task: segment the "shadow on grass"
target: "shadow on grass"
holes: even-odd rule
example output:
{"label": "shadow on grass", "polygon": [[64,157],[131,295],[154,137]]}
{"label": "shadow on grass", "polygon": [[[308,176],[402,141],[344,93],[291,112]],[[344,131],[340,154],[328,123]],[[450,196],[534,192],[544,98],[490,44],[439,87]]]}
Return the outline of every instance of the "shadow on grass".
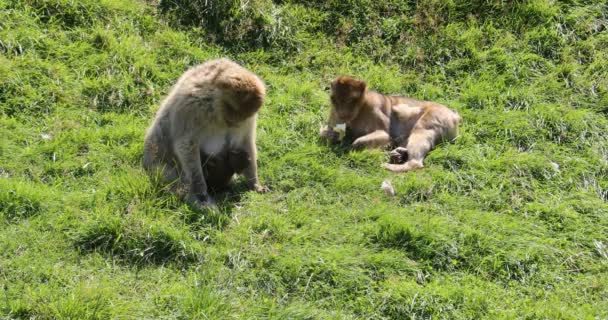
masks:
{"label": "shadow on grass", "polygon": [[[149,175],[150,191],[144,197],[153,199],[156,207],[170,210],[182,216],[184,222],[193,230],[206,228],[223,229],[229,224],[234,208],[242,201],[243,195],[247,192],[251,192],[247,187],[246,183],[243,178],[235,176],[227,187],[217,190],[209,189],[209,194],[216,202],[218,210],[201,209],[187,202],[182,199],[172,191],[172,187],[163,182],[159,175]],[[189,208],[186,210],[182,209]]]}
{"label": "shadow on grass", "polygon": [[228,187],[221,190],[210,190],[210,194],[217,204],[218,210],[202,210],[190,204],[182,202],[190,209],[188,213],[184,215],[185,221],[190,227],[195,229],[198,228],[210,227],[222,230],[229,225],[230,221],[232,218],[235,207],[242,201],[243,195],[247,192],[251,192],[243,179],[237,179],[233,178],[233,180],[228,186]]}
{"label": "shadow on grass", "polygon": [[164,184],[152,175],[149,183],[136,184],[120,183],[109,192],[104,199],[107,206],[102,204],[96,211],[94,218],[83,225],[73,237],[73,245],[82,254],[98,253],[118,264],[138,267],[171,265],[181,268],[187,268],[204,263],[205,246],[213,242],[213,234],[229,225],[232,218],[232,212],[248,190],[244,179],[235,179],[226,190],[211,193],[218,205],[218,210],[201,210],[189,205],[168,190],[168,186]]}
{"label": "shadow on grass", "polygon": [[352,152],[360,151],[359,149],[352,147],[352,142],[355,140],[347,135],[345,138],[338,143],[333,144],[328,141],[322,137],[318,137],[317,142],[320,146],[325,146],[333,153],[338,157],[342,157],[347,155]]}
{"label": "shadow on grass", "polygon": [[[403,164],[408,158],[403,158],[394,162],[389,153],[395,146],[392,144],[382,147],[375,148],[355,147],[352,146],[354,139],[347,133],[346,137],[340,143],[334,144],[330,143],[319,137],[319,145],[326,146],[329,151],[339,158],[345,160],[345,165],[353,169],[371,171],[375,171],[380,169],[380,165],[387,162]],[[382,156],[380,157],[374,152],[381,152]]]}

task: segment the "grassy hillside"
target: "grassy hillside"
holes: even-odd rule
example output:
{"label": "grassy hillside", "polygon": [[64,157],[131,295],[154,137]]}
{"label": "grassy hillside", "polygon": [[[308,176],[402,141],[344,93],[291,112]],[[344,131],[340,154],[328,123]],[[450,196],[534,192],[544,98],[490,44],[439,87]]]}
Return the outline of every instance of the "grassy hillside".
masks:
{"label": "grassy hillside", "polygon": [[[389,319],[464,318],[588,319],[608,317],[608,20],[608,1],[356,0],[341,1],[263,0],[240,1],[0,0],[0,318],[69,319],[147,318],[250,319]],[[220,56],[229,56],[260,75],[268,85],[268,99],[260,114],[258,137],[260,177],[273,191],[263,195],[246,192],[240,179],[231,193],[221,196],[220,213],[203,213],[191,210],[146,176],[140,167],[144,130],[175,79],[190,66]],[[456,143],[441,145],[428,156],[424,170],[400,175],[388,174],[379,165],[388,158],[383,151],[350,151],[346,145],[331,148],[316,137],[328,111],[327,85],[337,74],[349,74],[366,80],[378,91],[440,101],[458,111],[464,120]],[[398,195],[390,199],[379,189],[384,178],[392,181]]]}

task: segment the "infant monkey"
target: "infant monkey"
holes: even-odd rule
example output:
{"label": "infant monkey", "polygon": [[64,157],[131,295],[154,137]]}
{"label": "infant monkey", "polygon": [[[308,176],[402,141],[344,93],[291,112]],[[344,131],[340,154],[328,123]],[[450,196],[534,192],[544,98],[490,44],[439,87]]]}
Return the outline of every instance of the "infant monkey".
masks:
{"label": "infant monkey", "polygon": [[215,59],[187,70],[179,79],[163,102],[145,136],[143,166],[149,172],[159,173],[164,183],[172,183],[171,189],[197,208],[216,208],[215,202],[208,193],[210,189],[216,191],[226,187],[234,174],[244,174],[249,188],[261,193],[268,190],[259,183],[257,172],[256,135],[257,112],[263,104],[265,93],[265,85],[256,75],[228,59]]}
{"label": "infant monkey", "polygon": [[320,134],[332,143],[337,143],[340,139],[341,124],[345,124],[349,134],[354,140],[353,147],[363,147],[372,148],[390,145],[395,148],[390,153],[391,163],[382,165],[387,169],[394,172],[405,172],[423,167],[423,161],[427,154],[435,145],[443,140],[452,140],[457,136],[460,119],[459,115],[445,106],[431,101],[421,101],[406,97],[385,95],[369,90],[365,82],[346,76],[340,76],[331,83],[331,110],[328,125],[322,128]]}

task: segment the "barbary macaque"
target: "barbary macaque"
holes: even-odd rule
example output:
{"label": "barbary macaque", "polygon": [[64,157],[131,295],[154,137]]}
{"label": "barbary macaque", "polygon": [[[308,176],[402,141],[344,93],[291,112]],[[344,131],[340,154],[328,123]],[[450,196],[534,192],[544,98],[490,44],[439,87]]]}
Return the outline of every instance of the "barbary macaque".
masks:
{"label": "barbary macaque", "polygon": [[382,166],[393,172],[403,172],[422,168],[424,159],[430,150],[439,142],[452,140],[458,135],[459,115],[445,106],[435,102],[418,100],[406,97],[385,95],[368,89],[366,82],[347,76],[340,76],[331,83],[331,110],[327,126],[322,128],[320,134],[332,143],[338,143],[341,139],[342,130],[345,130],[347,135],[355,141],[351,145],[356,148],[375,148],[389,146],[393,148],[390,155],[391,162]]}
{"label": "barbary macaque", "polygon": [[263,103],[265,96],[265,85],[259,77],[231,60],[223,58],[209,61],[191,68],[182,75],[162,103],[153,122],[146,132],[144,147],[143,166],[147,171],[159,173],[164,183],[171,183],[171,189],[191,204],[201,209],[216,208],[215,202],[209,194],[209,190],[216,191],[224,189],[230,182],[234,174],[244,174],[248,188],[263,193],[268,189],[260,184],[257,173],[256,127],[257,113]]}

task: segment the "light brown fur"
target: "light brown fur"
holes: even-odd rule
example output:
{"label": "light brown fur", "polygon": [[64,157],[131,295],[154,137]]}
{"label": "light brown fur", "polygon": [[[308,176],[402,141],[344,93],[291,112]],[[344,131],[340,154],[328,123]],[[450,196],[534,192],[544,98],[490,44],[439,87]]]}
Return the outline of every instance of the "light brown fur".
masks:
{"label": "light brown fur", "polygon": [[405,172],[423,167],[423,161],[427,154],[435,145],[443,140],[452,140],[457,136],[460,119],[459,115],[445,106],[431,101],[421,101],[406,97],[384,95],[368,89],[365,82],[346,76],[341,76],[332,82],[331,89],[331,99],[332,103],[328,125],[321,129],[320,134],[334,144],[338,142],[338,133],[332,129],[339,123],[346,123],[348,136],[355,139],[351,146],[371,148],[384,147],[390,145],[395,148],[390,152],[392,163],[382,165],[387,169],[394,172]]}
{"label": "light brown fur", "polygon": [[144,147],[143,167],[150,172],[159,172],[164,183],[173,183],[172,190],[199,208],[215,207],[214,201],[208,193],[208,189],[221,189],[229,183],[234,173],[242,174],[246,177],[248,187],[261,193],[267,189],[260,185],[257,174],[256,127],[257,112],[262,105],[265,95],[265,85],[256,75],[228,59],[216,59],[191,68],[182,75],[160,107],[153,122],[146,132]]}

